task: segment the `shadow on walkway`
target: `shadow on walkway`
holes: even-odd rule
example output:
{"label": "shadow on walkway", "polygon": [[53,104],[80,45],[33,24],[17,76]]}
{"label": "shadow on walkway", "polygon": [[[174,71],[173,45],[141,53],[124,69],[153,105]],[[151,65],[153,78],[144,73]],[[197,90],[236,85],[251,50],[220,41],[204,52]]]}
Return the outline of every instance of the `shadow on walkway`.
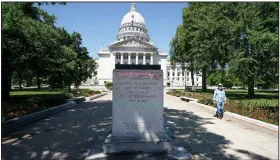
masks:
{"label": "shadow on walkway", "polygon": [[20,130],[12,134],[8,137],[2,137],[2,159],[12,160],[39,159],[71,159],[76,160],[85,158],[93,145],[101,145],[108,134],[109,130],[111,129],[112,113],[112,101],[101,101],[86,102],[80,103],[74,108],[43,120]]}
{"label": "shadow on walkway", "polygon": [[[96,148],[96,159],[100,159],[97,155],[102,155],[102,151],[101,147],[112,125],[112,101],[98,100],[100,101],[86,102],[80,103],[74,108],[43,120],[13,133],[8,137],[2,137],[2,159],[13,160],[40,159],[58,159],[77,160],[84,159],[92,148]],[[197,155],[199,159],[241,159],[232,155],[228,155],[221,150],[226,149],[228,144],[232,144],[225,137],[208,132],[202,125],[213,125],[212,118],[207,119],[199,117],[190,112],[165,108],[165,126],[170,127],[171,130],[181,143],[196,159]],[[250,159],[265,159],[267,158],[242,150],[237,150],[237,152],[242,153],[250,157]],[[138,156],[133,159],[146,159],[148,156]]]}
{"label": "shadow on walkway", "polygon": [[[226,139],[226,135],[223,136],[212,133],[206,130],[206,128],[202,125],[216,125],[212,121],[217,118],[202,118],[193,114],[192,112],[188,112],[184,110],[179,110],[164,108],[165,118],[165,126],[169,127],[174,135],[184,147],[190,152],[194,159],[200,159],[226,160],[229,159],[238,160],[242,159],[232,154],[225,153],[224,149],[229,149],[228,145],[233,143]],[[240,153],[249,157],[248,160],[263,160],[270,159],[244,150],[233,150],[236,152]]]}

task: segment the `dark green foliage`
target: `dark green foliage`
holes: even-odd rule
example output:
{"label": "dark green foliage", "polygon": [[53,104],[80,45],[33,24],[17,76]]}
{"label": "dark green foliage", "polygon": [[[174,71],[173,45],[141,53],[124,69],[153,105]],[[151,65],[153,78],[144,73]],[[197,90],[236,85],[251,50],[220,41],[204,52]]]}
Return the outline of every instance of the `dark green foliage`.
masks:
{"label": "dark green foliage", "polygon": [[99,91],[90,90],[89,93],[91,95],[101,94],[101,92]]}
{"label": "dark green foliage", "polygon": [[12,96],[10,100],[10,101],[2,103],[2,121],[7,120],[13,118],[24,116],[24,115],[36,112],[53,107],[59,105],[66,103],[65,99],[68,98],[64,95],[62,94],[60,95],[54,95],[36,96],[32,95],[18,96]]}
{"label": "dark green foliage", "polygon": [[218,83],[218,81],[230,88],[232,85],[245,86],[248,88],[248,96],[254,97],[254,87],[266,89],[271,88],[276,88],[278,83],[279,75],[279,70],[278,65],[279,61],[278,34],[279,19],[278,15],[279,11],[279,3],[273,2],[268,2],[254,3],[244,2],[224,3],[218,2],[212,3],[190,2],[188,7],[183,9],[182,24],[177,29],[177,31],[170,44],[171,48],[170,50],[171,60],[173,64],[180,64],[192,72],[196,71],[202,72],[202,90],[206,93],[206,80],[210,86]]}
{"label": "dark green foliage", "polygon": [[[56,19],[54,15],[50,15],[39,7],[40,5],[57,4],[55,3],[14,2],[10,3],[2,3],[2,63],[2,76],[4,77],[2,80],[2,100],[6,100],[10,97],[9,93],[10,83],[21,85],[25,84],[28,86],[32,85],[37,85],[39,90],[43,84],[49,84],[51,89],[68,87],[70,91],[70,87],[73,83],[78,87],[82,81],[85,81],[93,75],[95,74],[96,62],[88,55],[87,48],[82,46],[82,39],[80,34],[76,32],[70,34],[63,28],[55,27],[55,21]],[[66,3],[58,3],[63,5]]]}
{"label": "dark green foliage", "polygon": [[113,88],[113,83],[111,82],[105,82],[105,87],[110,90],[114,89]]}

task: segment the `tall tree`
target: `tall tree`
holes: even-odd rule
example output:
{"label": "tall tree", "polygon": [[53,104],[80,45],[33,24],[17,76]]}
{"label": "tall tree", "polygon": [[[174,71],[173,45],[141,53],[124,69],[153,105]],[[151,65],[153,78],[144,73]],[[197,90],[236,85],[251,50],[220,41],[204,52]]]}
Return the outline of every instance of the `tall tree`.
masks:
{"label": "tall tree", "polygon": [[[2,100],[7,100],[10,96],[9,92],[11,75],[12,71],[16,71],[21,77],[27,68],[31,68],[36,69],[34,73],[38,73],[38,69],[42,69],[42,66],[39,68],[34,67],[35,63],[31,60],[36,60],[37,52],[40,53],[51,51],[56,47],[52,47],[53,41],[53,37],[49,37],[56,35],[53,31],[53,26],[50,26],[51,20],[55,20],[53,16],[47,16],[45,12],[44,12],[32,2],[28,2],[24,3],[14,2],[16,3],[2,3],[2,38],[2,59],[1,63],[2,67],[2,85],[1,89],[2,93]],[[28,63],[32,61],[32,64]],[[46,38],[51,38],[49,40]]]}
{"label": "tall tree", "polygon": [[[264,3],[239,3],[236,8],[238,11],[235,28],[236,28],[236,39],[240,38],[235,42],[238,44],[229,65],[230,71],[241,80],[245,84],[247,84],[248,88],[248,96],[253,97],[254,95],[254,88],[256,83],[263,84],[263,86],[277,83],[278,75],[278,68],[276,65],[279,61],[278,56],[279,49],[278,51],[277,43],[279,39],[278,34],[278,30],[279,21],[278,17],[279,3],[266,2]],[[267,83],[262,83],[266,81]]]}

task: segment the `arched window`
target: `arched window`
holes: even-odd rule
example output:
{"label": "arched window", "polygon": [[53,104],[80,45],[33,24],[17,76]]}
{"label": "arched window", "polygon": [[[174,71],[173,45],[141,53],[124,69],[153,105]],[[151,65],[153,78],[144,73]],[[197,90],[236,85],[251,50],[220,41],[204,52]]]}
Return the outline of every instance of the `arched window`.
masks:
{"label": "arched window", "polygon": [[136,59],[136,54],[132,53],[134,54],[131,54],[131,59]]}
{"label": "arched window", "polygon": [[149,63],[146,63],[146,65],[149,65]]}
{"label": "arched window", "polygon": [[117,53],[116,55],[116,59],[121,59],[121,54]]}
{"label": "arched window", "polygon": [[120,62],[117,62],[117,64],[120,64]]}
{"label": "arched window", "polygon": [[150,60],[151,55],[150,54],[146,54],[146,60]]}
{"label": "arched window", "polygon": [[128,59],[128,54],[124,54],[124,59]]}

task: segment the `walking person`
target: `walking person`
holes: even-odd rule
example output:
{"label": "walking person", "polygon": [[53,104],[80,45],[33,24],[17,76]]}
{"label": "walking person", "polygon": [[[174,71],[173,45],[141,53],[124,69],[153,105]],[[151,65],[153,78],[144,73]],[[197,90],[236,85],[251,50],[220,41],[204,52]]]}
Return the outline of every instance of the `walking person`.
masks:
{"label": "walking person", "polygon": [[219,82],[218,87],[219,88],[215,89],[213,99],[214,103],[216,103],[217,108],[216,115],[214,115],[214,117],[223,118],[224,109],[224,105],[226,100],[226,96],[225,92],[221,83],[220,84]]}

